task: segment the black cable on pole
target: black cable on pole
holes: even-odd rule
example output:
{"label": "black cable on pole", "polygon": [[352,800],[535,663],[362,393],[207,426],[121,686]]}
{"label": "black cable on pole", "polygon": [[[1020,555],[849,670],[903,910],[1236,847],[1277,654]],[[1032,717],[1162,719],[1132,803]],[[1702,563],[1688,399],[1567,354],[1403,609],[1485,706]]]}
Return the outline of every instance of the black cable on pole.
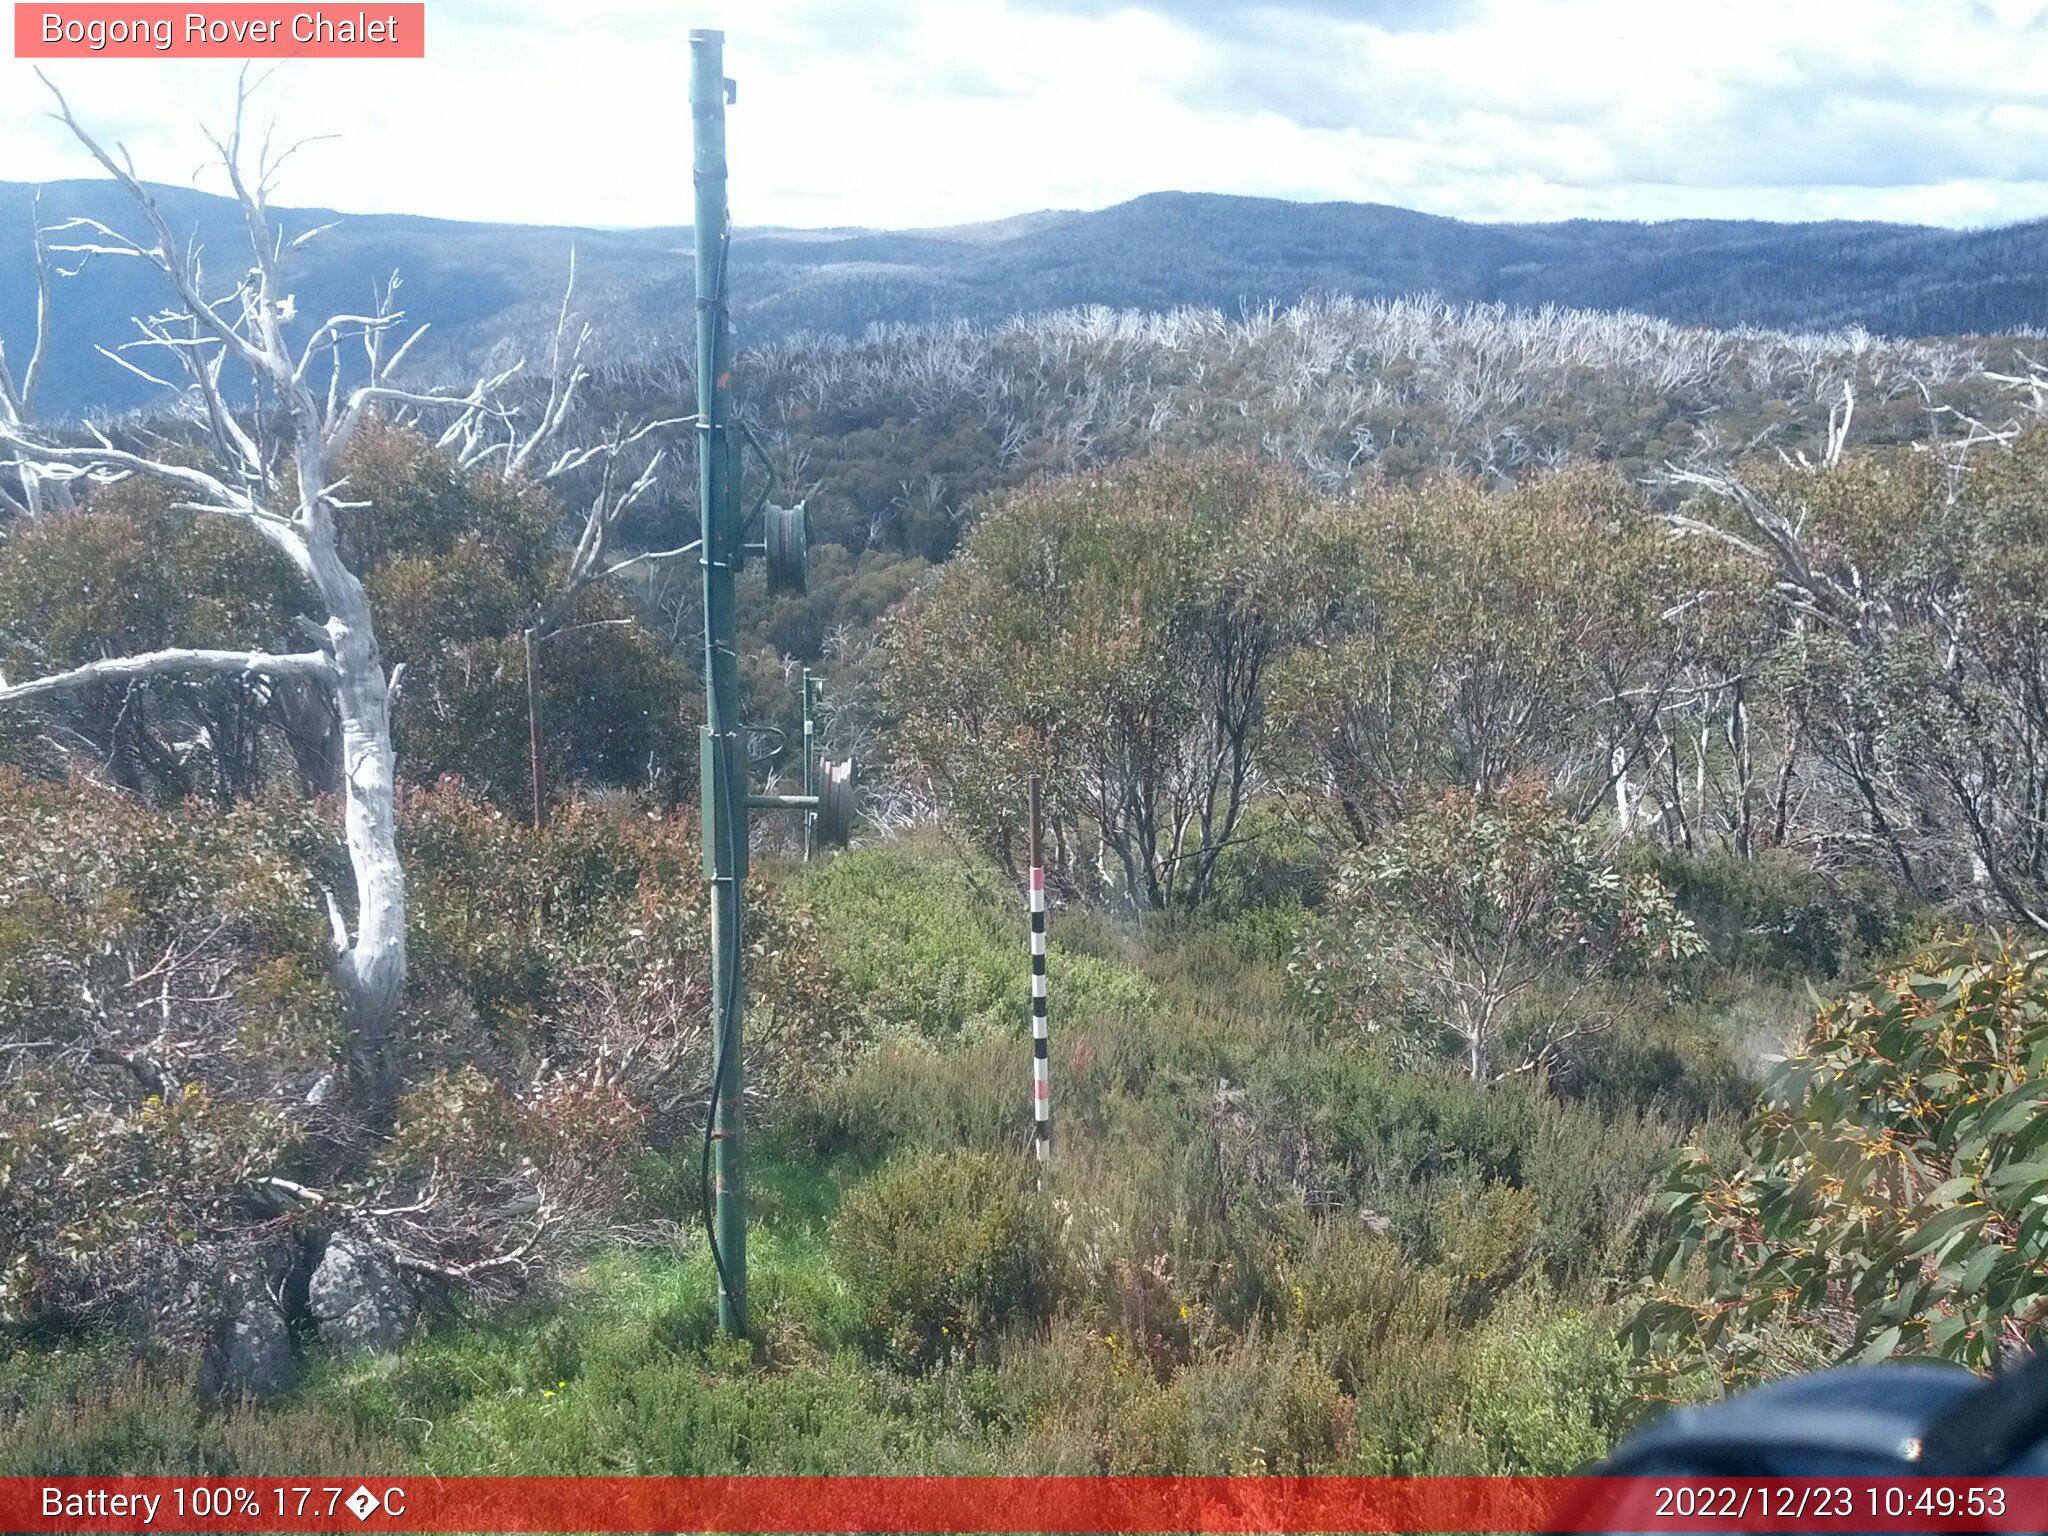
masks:
{"label": "black cable on pole", "polygon": [[732,1300],[735,1295],[717,1236],[711,1170],[717,1112],[727,1071],[738,994],[737,967],[740,951],[735,922],[728,971],[729,982],[721,1018],[715,1035],[714,1072],[704,1123],[700,1168],[700,1208],[721,1294]]}
{"label": "black cable on pole", "polygon": [[[737,821],[728,805],[724,832],[728,843],[726,865],[735,884],[734,921],[728,926],[726,966],[727,986],[715,1033],[714,1071],[705,1118],[700,1163],[700,1208],[721,1294],[740,1307],[719,1243],[712,1185],[712,1162],[718,1109],[736,1042],[740,989],[739,969],[743,953],[738,915],[739,851],[736,845]],[[713,900],[718,899],[714,882]]]}

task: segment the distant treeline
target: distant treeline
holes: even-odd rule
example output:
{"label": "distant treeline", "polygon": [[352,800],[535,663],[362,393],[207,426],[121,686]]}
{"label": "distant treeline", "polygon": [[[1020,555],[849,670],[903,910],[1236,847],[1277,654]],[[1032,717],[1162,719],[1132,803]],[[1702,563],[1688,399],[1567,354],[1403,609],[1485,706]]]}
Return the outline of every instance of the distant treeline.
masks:
{"label": "distant treeline", "polygon": [[[1842,222],[1800,225],[1705,220],[1655,224],[1585,221],[1519,226],[1473,224],[1381,206],[1163,193],[1094,212],[1040,214],[991,226],[915,232],[742,230],[735,241],[732,290],[742,342],[755,346],[810,332],[856,337],[875,325],[978,323],[1092,304],[1157,312],[1194,305],[1235,317],[1320,294],[1375,300],[1431,294],[1448,302],[1636,311],[1686,325],[1830,330],[1856,327],[1891,337],[2011,334],[2048,323],[2048,224],[1978,231]],[[574,249],[579,291],[602,348],[616,358],[644,357],[671,345],[691,324],[686,232],[672,227],[618,232],[305,211],[279,212],[289,236],[334,224],[291,259],[300,315],[353,311],[396,270],[404,276],[406,308],[434,326],[416,357],[422,376],[462,374],[509,345],[540,358]],[[150,308],[149,276],[134,263],[99,261],[56,286],[57,347],[43,401],[57,418],[146,404],[150,386],[90,349],[128,341],[127,315]],[[34,188],[0,182],[0,338],[21,354],[34,327]],[[214,253],[238,248],[241,219],[230,201],[168,186],[156,191],[174,226]],[[42,224],[88,216],[123,229],[128,212],[103,182],[59,182],[43,190]]]}

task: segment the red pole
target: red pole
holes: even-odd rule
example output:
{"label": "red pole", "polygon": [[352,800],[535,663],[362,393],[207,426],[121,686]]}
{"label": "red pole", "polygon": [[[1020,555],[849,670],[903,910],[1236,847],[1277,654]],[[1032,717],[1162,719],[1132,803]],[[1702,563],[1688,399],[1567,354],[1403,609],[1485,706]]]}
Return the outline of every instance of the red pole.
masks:
{"label": "red pole", "polygon": [[545,824],[546,791],[543,743],[537,670],[537,638],[534,629],[530,627],[524,632],[527,697],[529,716],[529,746],[533,825],[537,830]]}

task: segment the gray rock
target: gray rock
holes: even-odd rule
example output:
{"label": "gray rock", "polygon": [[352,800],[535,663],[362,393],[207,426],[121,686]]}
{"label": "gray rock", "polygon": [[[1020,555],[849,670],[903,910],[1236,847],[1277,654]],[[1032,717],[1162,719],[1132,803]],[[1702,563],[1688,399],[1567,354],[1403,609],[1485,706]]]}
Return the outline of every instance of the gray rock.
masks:
{"label": "gray rock", "polygon": [[287,1392],[296,1381],[297,1367],[287,1323],[270,1297],[259,1292],[243,1292],[216,1328],[203,1353],[198,1388],[201,1396],[212,1401],[235,1400],[266,1401]]}
{"label": "gray rock", "polygon": [[308,1285],[308,1304],[322,1342],[344,1353],[377,1353],[395,1349],[405,1340],[417,1311],[416,1300],[401,1271],[381,1253],[344,1234],[330,1238]]}

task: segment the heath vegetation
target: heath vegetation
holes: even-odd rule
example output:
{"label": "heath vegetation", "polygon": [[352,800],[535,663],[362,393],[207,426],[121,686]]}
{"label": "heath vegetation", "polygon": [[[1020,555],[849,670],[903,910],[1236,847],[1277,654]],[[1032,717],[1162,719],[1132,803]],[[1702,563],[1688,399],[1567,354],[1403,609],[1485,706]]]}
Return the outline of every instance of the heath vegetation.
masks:
{"label": "heath vegetation", "polygon": [[[2048,1203],[2040,1072],[2048,1055],[2048,438],[2002,344],[1689,329],[1632,316],[1325,299],[1249,318],[1093,312],[775,343],[740,361],[749,411],[816,519],[808,594],[742,589],[744,672],[764,775],[794,776],[794,667],[826,675],[825,739],[863,761],[867,818],[852,850],[803,862],[783,827],[757,836],[747,939],[749,1114],[758,1130],[751,1337],[719,1337],[698,1162],[709,1075],[708,921],[694,804],[696,679],[692,480],[670,421],[686,364],[557,356],[553,378],[436,393],[379,381],[315,398],[262,292],[216,338],[281,389],[253,411],[201,369],[166,413],[88,428],[39,422],[16,379],[0,422],[8,491],[0,541],[0,1472],[1568,1472],[1662,1402],[1833,1359],[1933,1353],[1980,1367],[2039,1336]],[[1056,1155],[1041,1179],[1030,1158],[1021,804],[1029,774],[1046,778]]]}

